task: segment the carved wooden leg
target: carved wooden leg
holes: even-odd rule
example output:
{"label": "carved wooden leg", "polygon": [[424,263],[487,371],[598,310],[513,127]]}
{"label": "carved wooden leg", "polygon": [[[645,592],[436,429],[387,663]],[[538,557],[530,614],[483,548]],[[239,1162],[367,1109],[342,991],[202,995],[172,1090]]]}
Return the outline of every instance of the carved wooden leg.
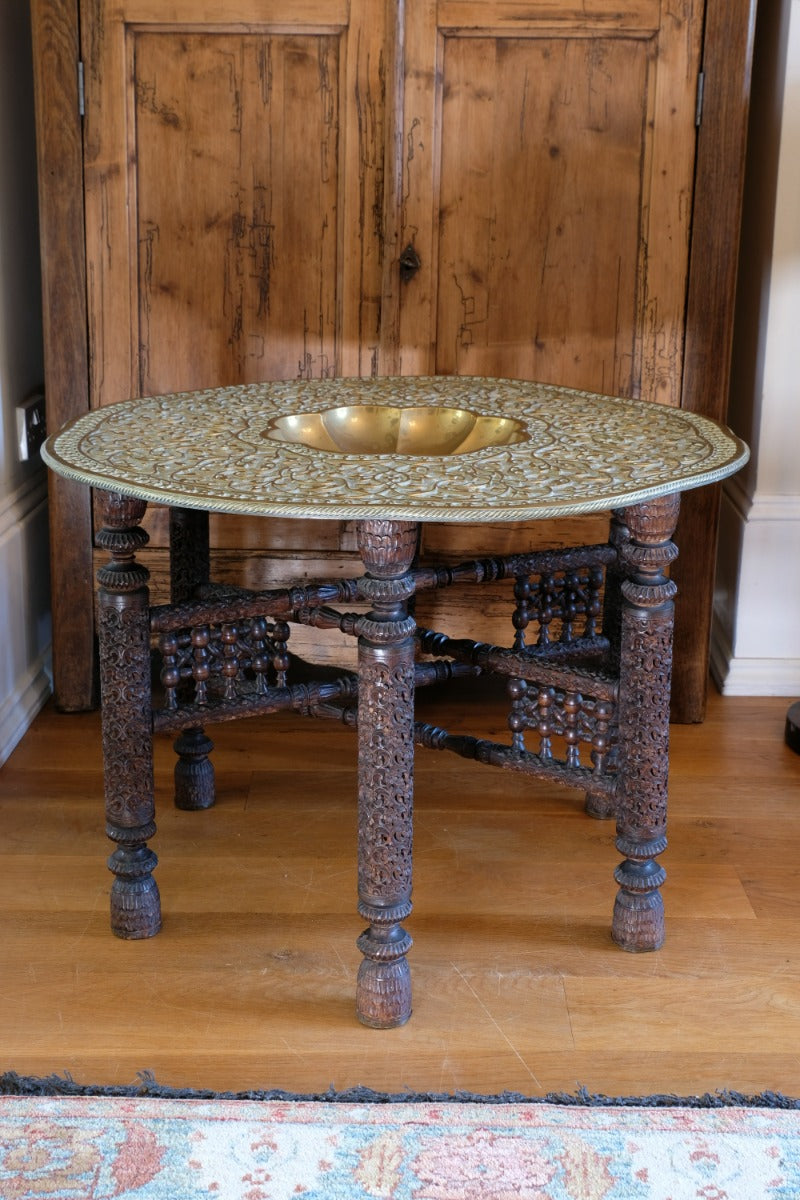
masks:
{"label": "carved wooden leg", "polygon": [[622,587],[619,731],[620,741],[620,781],[616,847],[626,857],[614,874],[620,887],[614,910],[612,936],[622,948],[632,951],[656,950],[664,941],[663,902],[659,891],[666,874],[656,859],[666,847],[666,823],[672,642],[675,584],[665,575],[665,569],[677,556],[677,549],[670,540],[678,518],[679,495],[671,495],[628,508],[626,516],[631,539],[622,552],[630,572]]}
{"label": "carved wooden leg", "polygon": [[408,573],[416,549],[418,528],[415,523],[371,520],[358,523],[358,544],[367,573],[359,584],[359,592],[373,604],[369,615],[359,621],[359,685],[358,714],[359,796],[359,913],[370,923],[357,942],[364,957],[358,973],[356,1007],[359,1020],[373,1028],[389,1028],[403,1024],[411,1014],[410,972],[406,956],[412,942],[401,923],[411,912],[412,848],[414,681],[414,619],[408,615],[408,600],[414,589]]}
{"label": "carved wooden leg", "polygon": [[[605,580],[602,632],[609,641],[611,662],[618,673],[619,669],[622,610],[622,594],[621,590],[624,574],[621,562],[607,568]],[[613,798],[607,794],[588,790],[586,796],[585,808],[588,815],[600,819],[607,819],[615,816],[616,810]],[[620,555],[631,537],[626,523],[626,510],[612,510],[609,534],[609,544],[615,547]]]}
{"label": "carved wooden leg", "polygon": [[98,571],[98,599],[104,779],[108,836],[118,847],[108,862],[115,877],[111,892],[111,928],[117,936],[132,939],[153,936],[161,926],[160,897],[152,873],[158,859],[146,843],[155,833],[151,702],[148,570],[134,560],[136,551],[148,542],[148,535],[139,526],[147,503],[111,493],[100,493],[104,526],[97,536],[97,544],[111,553],[111,561]]}
{"label": "carved wooden leg", "polygon": [[[170,583],[172,604],[179,604],[191,598],[198,584],[207,582],[210,576],[209,523],[208,512],[183,508],[172,508],[169,513],[170,525]],[[182,732],[173,745],[178,758],[174,768],[175,806],[183,810],[195,810],[206,809],[214,805],[216,796],[214,767],[209,757],[214,745],[200,725]]]}

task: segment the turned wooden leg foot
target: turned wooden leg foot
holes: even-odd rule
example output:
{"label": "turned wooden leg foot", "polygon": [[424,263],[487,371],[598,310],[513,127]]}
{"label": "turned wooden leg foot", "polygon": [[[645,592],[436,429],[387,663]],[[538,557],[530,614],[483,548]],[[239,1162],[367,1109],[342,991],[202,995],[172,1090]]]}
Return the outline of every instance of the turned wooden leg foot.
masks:
{"label": "turned wooden leg foot", "polygon": [[[356,1010],[360,1021],[371,1028],[392,1028],[404,1024],[411,1015],[411,975],[406,955],[412,944],[412,939],[398,923],[411,911],[410,903],[397,909],[375,914],[374,920],[356,942],[364,958],[358,970],[356,997]],[[363,916],[365,905],[359,908]]]}
{"label": "turned wooden leg foot", "polygon": [[358,524],[358,544],[367,573],[359,583],[360,593],[372,603],[372,609],[359,623],[358,753],[359,757],[359,912],[370,924],[356,943],[364,957],[359,970],[356,991],[356,1010],[359,1021],[375,1029],[401,1026],[411,1015],[411,979],[406,955],[413,942],[400,923],[411,913],[414,689],[414,620],[408,613],[407,603],[414,590],[408,572],[417,547],[418,526],[410,522],[364,521]]}
{"label": "turned wooden leg foot", "polygon": [[664,912],[660,891],[666,872],[656,860],[666,847],[667,788],[669,759],[669,720],[673,619],[675,586],[664,572],[678,554],[670,539],[678,517],[679,497],[674,494],[626,509],[626,518],[631,537],[621,553],[629,571],[622,587],[619,725],[620,752],[616,846],[625,858],[614,873],[619,889],[613,913],[612,937],[623,949],[635,952],[657,950],[664,942]]}
{"label": "turned wooden leg foot", "polygon": [[215,771],[209,756],[213,749],[213,743],[201,727],[192,727],[182,731],[174,743],[174,750],[179,757],[174,767],[175,805],[182,810],[200,810],[212,807],[215,802]]}
{"label": "turned wooden leg foot", "polygon": [[146,830],[108,830],[109,836],[121,844],[108,861],[109,868],[115,876],[111,891],[111,929],[116,936],[126,939],[137,939],[151,937],[161,929],[161,908],[158,887],[152,875],[158,860],[155,854],[143,841],[154,831],[153,827]]}
{"label": "turned wooden leg foot", "polygon": [[631,952],[653,951],[659,949],[664,942],[665,930],[663,899],[659,890],[666,878],[666,873],[661,866],[653,861],[653,857],[667,847],[665,838],[658,842],[639,849],[643,860],[627,860],[618,867],[614,877],[620,888],[616,899],[613,917],[612,934],[615,941],[621,948]]}

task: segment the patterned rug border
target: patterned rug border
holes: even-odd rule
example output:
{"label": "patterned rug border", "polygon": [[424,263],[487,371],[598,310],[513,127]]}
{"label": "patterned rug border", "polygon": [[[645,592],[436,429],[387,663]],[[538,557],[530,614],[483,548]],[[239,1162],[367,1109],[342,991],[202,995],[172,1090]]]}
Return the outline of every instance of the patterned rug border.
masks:
{"label": "patterned rug border", "polygon": [[131,1085],[98,1085],[77,1083],[68,1072],[43,1077],[25,1076],[9,1071],[0,1074],[0,1096],[78,1096],[243,1101],[313,1102],[352,1104],[432,1103],[508,1105],[515,1104],[542,1104],[578,1107],[689,1108],[696,1109],[750,1108],[800,1110],[800,1099],[767,1090],[761,1093],[750,1095],[727,1089],[699,1095],[680,1096],[661,1092],[644,1096],[612,1096],[590,1092],[580,1085],[574,1093],[550,1093],[536,1097],[510,1091],[485,1096],[461,1090],[453,1093],[379,1092],[367,1087],[357,1086],[338,1091],[331,1087],[324,1093],[294,1093],[280,1089],[258,1090],[235,1092],[170,1087],[159,1083],[149,1070],[137,1073],[139,1082]]}

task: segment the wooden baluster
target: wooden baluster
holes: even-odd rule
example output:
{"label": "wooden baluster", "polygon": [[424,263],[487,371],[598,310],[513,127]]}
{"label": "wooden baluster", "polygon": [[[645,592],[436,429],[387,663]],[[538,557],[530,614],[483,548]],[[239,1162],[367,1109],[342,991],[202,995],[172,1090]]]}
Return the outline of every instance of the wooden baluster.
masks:
{"label": "wooden baluster", "polygon": [[547,687],[539,688],[537,699],[537,723],[536,727],[540,737],[539,754],[543,760],[548,761],[552,759],[552,736],[553,730],[552,717],[554,698],[554,689]]}
{"label": "wooden baluster", "polygon": [[[169,508],[170,577],[171,603],[176,604],[184,603],[192,597],[197,586],[208,581],[210,576],[209,513],[185,508]],[[206,809],[214,805],[216,792],[214,768],[209,756],[213,749],[213,741],[206,735],[202,726],[193,726],[181,732],[173,745],[177,758],[174,770],[174,804],[181,810]]]}
{"label": "wooden baluster", "polygon": [[506,691],[511,700],[511,710],[507,720],[508,726],[512,734],[512,746],[515,751],[524,752],[526,748],[525,743],[524,732],[529,726],[525,714],[525,703],[527,695],[528,685],[524,679],[510,677],[507,682]]}
{"label": "wooden baluster", "polygon": [[270,663],[267,644],[268,630],[268,624],[265,618],[254,618],[250,625],[250,635],[252,650],[251,666],[255,676],[256,694],[260,696],[266,695],[268,688],[268,681],[267,674]]}
{"label": "wooden baluster", "polygon": [[180,675],[179,658],[180,644],[177,636],[173,631],[159,637],[159,648],[163,663],[160,675],[161,682],[164,689],[164,700],[166,709],[175,711],[178,707],[178,689],[180,682]]}
{"label": "wooden baluster", "polygon": [[412,522],[368,520],[357,522],[358,545],[367,574],[359,583],[359,592],[373,605],[370,613],[359,621],[358,748],[359,760],[358,875],[360,915],[370,922],[357,944],[364,957],[358,972],[356,1007],[358,1018],[366,1025],[380,1029],[402,1025],[411,1015],[411,981],[406,955],[412,943],[401,923],[411,912],[414,727],[414,621],[407,611],[414,584],[408,573],[416,551],[419,527]]}
{"label": "wooden baluster", "polygon": [[671,539],[678,518],[679,495],[672,495],[630,507],[625,513],[631,538],[622,551],[628,571],[622,586],[619,725],[620,752],[616,847],[626,857],[614,874],[620,887],[614,909],[612,936],[622,948],[633,951],[656,950],[664,941],[663,901],[659,890],[666,874],[656,859],[666,847],[666,820],[672,643],[675,585],[664,572],[678,554]]}
{"label": "wooden baluster", "polygon": [[[524,703],[528,685],[524,680],[511,677],[505,686],[511,701],[511,709],[508,719],[508,725],[512,735],[512,745],[515,750],[525,751],[524,731],[527,726],[524,715]],[[512,618],[515,631],[513,646],[515,650],[523,650],[526,644],[525,633],[530,621],[531,584],[529,576],[517,576],[514,585],[514,595],[517,602]]]}
{"label": "wooden baluster", "polygon": [[234,701],[237,697],[236,682],[239,675],[238,650],[239,642],[239,629],[235,623],[226,623],[221,626],[220,637],[221,649],[221,657],[220,672],[224,680],[224,698],[228,701]]}
{"label": "wooden baluster", "polygon": [[[590,755],[595,775],[601,776],[605,773],[609,760],[611,723],[614,713],[613,705],[604,700],[597,700],[594,709],[594,728],[592,738],[592,747]],[[606,797],[604,803],[602,793],[587,793],[587,811],[592,816],[606,818],[614,815],[613,799]],[[590,795],[594,803],[590,809],[589,802]]]}
{"label": "wooden baluster", "polygon": [[540,577],[538,589],[538,609],[539,631],[537,644],[542,647],[549,645],[552,640],[550,632],[550,625],[553,619],[553,606],[555,595],[555,577],[551,574],[544,574]]}
{"label": "wooden baluster", "polygon": [[290,664],[290,659],[288,651],[288,641],[290,634],[290,625],[283,621],[275,621],[272,637],[274,648],[274,653],[272,664],[276,674],[276,682],[278,687],[285,687],[287,683],[287,675]]}
{"label": "wooden baluster", "polygon": [[517,602],[512,618],[512,622],[515,628],[514,649],[524,649],[526,642],[525,633],[530,621],[531,584],[528,576],[519,576],[515,579],[514,588],[514,596]]}
{"label": "wooden baluster", "polygon": [[208,701],[207,687],[211,674],[210,662],[212,658],[211,641],[211,631],[207,625],[198,625],[191,628],[192,662],[192,675],[195,690],[194,701],[197,705],[205,705]]}
{"label": "wooden baluster", "polygon": [[565,694],[563,705],[564,713],[564,737],[566,745],[566,766],[571,767],[580,767],[580,730],[579,725],[582,703],[582,697],[580,693],[570,691]]}
{"label": "wooden baluster", "polygon": [[158,859],[146,843],[155,834],[152,729],[148,570],[135,560],[136,551],[148,543],[148,534],[139,527],[147,504],[115,493],[98,493],[103,525],[96,538],[97,544],[111,554],[110,562],[98,570],[98,624],[102,710],[102,734],[107,834],[118,845],[108,864],[115,877],[111,891],[111,929],[117,936],[129,939],[150,937],[159,930],[161,923],[160,896],[152,874]]}
{"label": "wooden baluster", "polygon": [[569,572],[564,575],[562,595],[562,609],[563,613],[560,640],[563,644],[571,642],[575,636],[574,629],[579,609],[580,593],[580,579],[576,572]]}

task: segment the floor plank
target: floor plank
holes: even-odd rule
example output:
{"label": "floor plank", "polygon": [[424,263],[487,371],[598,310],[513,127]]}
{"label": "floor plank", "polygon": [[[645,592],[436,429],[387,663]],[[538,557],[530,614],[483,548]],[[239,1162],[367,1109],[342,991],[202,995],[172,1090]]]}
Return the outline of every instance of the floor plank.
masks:
{"label": "floor plank", "polygon": [[[712,697],[703,726],[673,726],[665,947],[657,954],[626,955],[609,938],[614,866],[613,824],[585,817],[580,795],[430,752],[417,756],[414,913],[409,919],[415,1011],[407,1027],[383,1033],[365,1029],[354,1019],[353,996],[360,922],[355,912],[355,745],[351,731],[286,715],[212,729],[220,795],[215,810],[183,813],[170,805],[172,754],[169,738],[159,739],[156,756],[159,880],[165,924],[160,936],[143,942],[120,942],[108,932],[108,844],[104,836],[98,714],[62,715],[46,708],[0,772],[0,909],[5,919],[0,951],[0,1067],[26,1073],[70,1072],[85,1083],[129,1083],[145,1070],[171,1086],[232,1090],[278,1087],[307,1093],[362,1084],[389,1091],[572,1092],[579,1086],[610,1094],[774,1089],[800,1096],[800,884],[796,866],[800,759],[782,744],[786,700]],[[436,722],[483,735],[502,732],[506,715],[495,697],[470,689],[434,709]]]}

